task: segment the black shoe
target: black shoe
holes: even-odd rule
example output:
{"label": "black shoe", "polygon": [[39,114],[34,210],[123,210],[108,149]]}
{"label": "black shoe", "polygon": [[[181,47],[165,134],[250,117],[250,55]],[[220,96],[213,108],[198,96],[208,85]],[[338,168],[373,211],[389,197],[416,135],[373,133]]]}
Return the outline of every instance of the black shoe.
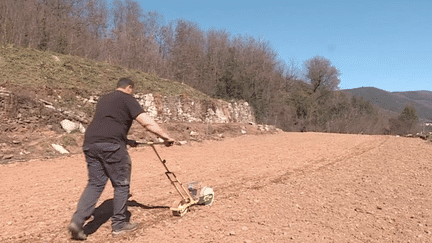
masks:
{"label": "black shoe", "polygon": [[125,233],[132,232],[138,229],[139,228],[139,224],[137,223],[132,223],[126,222],[120,229],[114,230],[112,232],[113,237],[124,234]]}
{"label": "black shoe", "polygon": [[72,239],[77,240],[85,240],[87,239],[87,235],[85,234],[83,229],[73,222],[71,222],[68,227],[69,232],[71,235]]}

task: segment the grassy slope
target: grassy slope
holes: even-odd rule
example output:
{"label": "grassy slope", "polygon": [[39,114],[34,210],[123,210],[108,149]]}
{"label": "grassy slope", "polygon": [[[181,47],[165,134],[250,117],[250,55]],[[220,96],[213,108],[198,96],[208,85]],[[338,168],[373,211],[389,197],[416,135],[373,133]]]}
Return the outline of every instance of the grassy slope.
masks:
{"label": "grassy slope", "polygon": [[98,95],[113,90],[119,78],[124,77],[131,77],[137,84],[137,93],[158,93],[167,96],[174,96],[186,94],[190,97],[201,99],[209,99],[208,96],[188,86],[161,78],[155,75],[145,73],[141,71],[128,69],[105,62],[98,62],[91,60],[74,56],[66,55],[50,52],[45,52],[32,49],[28,49],[0,46],[0,86],[17,91],[32,93],[38,96],[42,96],[48,99],[52,96],[62,95],[62,102],[72,101],[78,95],[85,97],[92,95]]}

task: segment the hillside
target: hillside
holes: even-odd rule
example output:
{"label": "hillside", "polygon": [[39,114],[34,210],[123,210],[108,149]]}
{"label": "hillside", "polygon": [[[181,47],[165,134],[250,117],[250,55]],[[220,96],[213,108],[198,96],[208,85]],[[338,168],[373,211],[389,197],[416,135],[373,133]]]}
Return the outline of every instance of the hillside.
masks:
{"label": "hillside", "polygon": [[[138,93],[146,93],[157,92],[163,95],[170,96],[180,95],[186,93],[188,96],[200,98],[209,98],[208,96],[186,85],[160,78],[156,75],[148,74],[138,70],[134,70],[115,65],[105,62],[99,62],[89,59],[73,56],[27,48],[16,48],[12,46],[0,46],[0,86],[15,91],[21,90],[26,93],[43,97],[52,102],[59,102],[66,106],[76,99],[76,95],[87,97],[94,95],[99,95],[108,91],[112,90],[119,78],[124,77],[130,77],[137,83],[136,88]],[[58,96],[63,97],[58,100]]]}
{"label": "hillside", "polygon": [[[229,102],[213,99],[203,93],[184,84],[163,79],[157,76],[121,67],[104,62],[98,62],[78,57],[29,49],[0,46],[0,163],[7,163],[14,160],[23,161],[39,158],[51,158],[59,155],[51,145],[57,143],[73,153],[80,153],[83,136],[80,132],[67,133],[60,127],[60,122],[65,119],[81,123],[86,127],[92,117],[98,96],[114,89],[119,77],[131,77],[136,83],[137,100],[142,104],[145,111],[159,122],[172,134],[177,141],[188,140],[201,141],[207,139],[221,139],[225,137],[236,136],[246,132],[255,133],[264,133],[275,130],[248,124],[254,121],[251,109],[246,103]],[[133,125],[130,135],[140,139],[151,138],[151,136],[143,134],[141,127]],[[236,124],[207,124],[217,123],[236,122]],[[170,124],[165,123],[170,120]]]}
{"label": "hillside", "polygon": [[376,88],[372,87],[362,87],[360,88],[342,90],[345,92],[349,92],[355,96],[362,97],[367,100],[383,109],[400,114],[407,104],[411,104],[416,108],[418,117],[422,119],[428,120],[432,120],[432,91],[418,91],[396,92],[390,92]]}
{"label": "hillside", "polygon": [[[180,197],[165,176],[163,167],[152,149],[143,147],[130,150],[133,166],[129,208],[131,220],[140,224],[140,229],[124,237],[112,238],[110,220],[113,188],[108,184],[97,206],[94,218],[89,220],[85,230],[89,235],[87,242],[103,243],[114,242],[314,242],[432,242],[432,217],[430,207],[432,203],[432,163],[431,144],[419,139],[384,136],[356,135],[319,133],[282,133],[258,136],[252,135],[167,148],[158,146],[157,150],[168,166],[183,183],[198,182],[215,190],[215,200],[212,206],[194,206],[181,218],[172,216],[169,207]],[[87,179],[86,167],[82,154],[65,158],[0,165],[0,176],[3,181],[0,200],[0,241],[13,243],[36,242],[73,242],[68,235],[66,229]]]}

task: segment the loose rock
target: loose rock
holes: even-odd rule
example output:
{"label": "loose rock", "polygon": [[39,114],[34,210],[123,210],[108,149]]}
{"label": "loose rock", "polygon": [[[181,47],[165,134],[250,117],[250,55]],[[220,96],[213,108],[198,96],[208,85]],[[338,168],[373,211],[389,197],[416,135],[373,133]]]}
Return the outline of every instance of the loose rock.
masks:
{"label": "loose rock", "polygon": [[7,155],[3,155],[2,160],[8,160],[13,158],[15,156],[12,154],[5,154]]}
{"label": "loose rock", "polygon": [[60,124],[64,130],[68,133],[70,133],[75,130],[80,129],[80,128],[79,124],[74,122],[67,119],[65,119],[61,121]]}
{"label": "loose rock", "polygon": [[52,146],[54,149],[62,154],[68,154],[69,152],[60,145],[54,144],[52,144]]}

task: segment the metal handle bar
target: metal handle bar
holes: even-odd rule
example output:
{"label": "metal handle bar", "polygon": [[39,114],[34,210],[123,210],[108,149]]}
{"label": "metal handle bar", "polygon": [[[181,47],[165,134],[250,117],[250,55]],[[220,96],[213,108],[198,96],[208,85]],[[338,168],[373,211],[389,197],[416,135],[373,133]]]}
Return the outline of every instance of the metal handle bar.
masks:
{"label": "metal handle bar", "polygon": [[154,145],[165,144],[165,142],[161,142],[157,141],[159,142],[145,141],[136,141],[135,140],[136,144],[141,145]]}
{"label": "metal handle bar", "polygon": [[165,144],[165,142],[161,142],[143,141],[135,141],[137,145],[147,145],[151,146],[157,156],[165,168],[167,172],[167,173],[171,173],[167,167],[165,163],[166,163],[166,160],[161,158],[154,145],[158,145]]}
{"label": "metal handle bar", "polygon": [[182,183],[178,179],[174,173],[169,170],[166,164],[166,160],[161,158],[154,145],[163,144],[165,144],[165,142],[157,142],[145,141],[147,142],[139,141],[135,141],[137,145],[144,144],[142,145],[147,145],[151,146],[155,153],[166,170],[165,174],[168,178],[177,191],[181,196],[183,200],[189,203],[194,200],[188,190],[186,190]]}

